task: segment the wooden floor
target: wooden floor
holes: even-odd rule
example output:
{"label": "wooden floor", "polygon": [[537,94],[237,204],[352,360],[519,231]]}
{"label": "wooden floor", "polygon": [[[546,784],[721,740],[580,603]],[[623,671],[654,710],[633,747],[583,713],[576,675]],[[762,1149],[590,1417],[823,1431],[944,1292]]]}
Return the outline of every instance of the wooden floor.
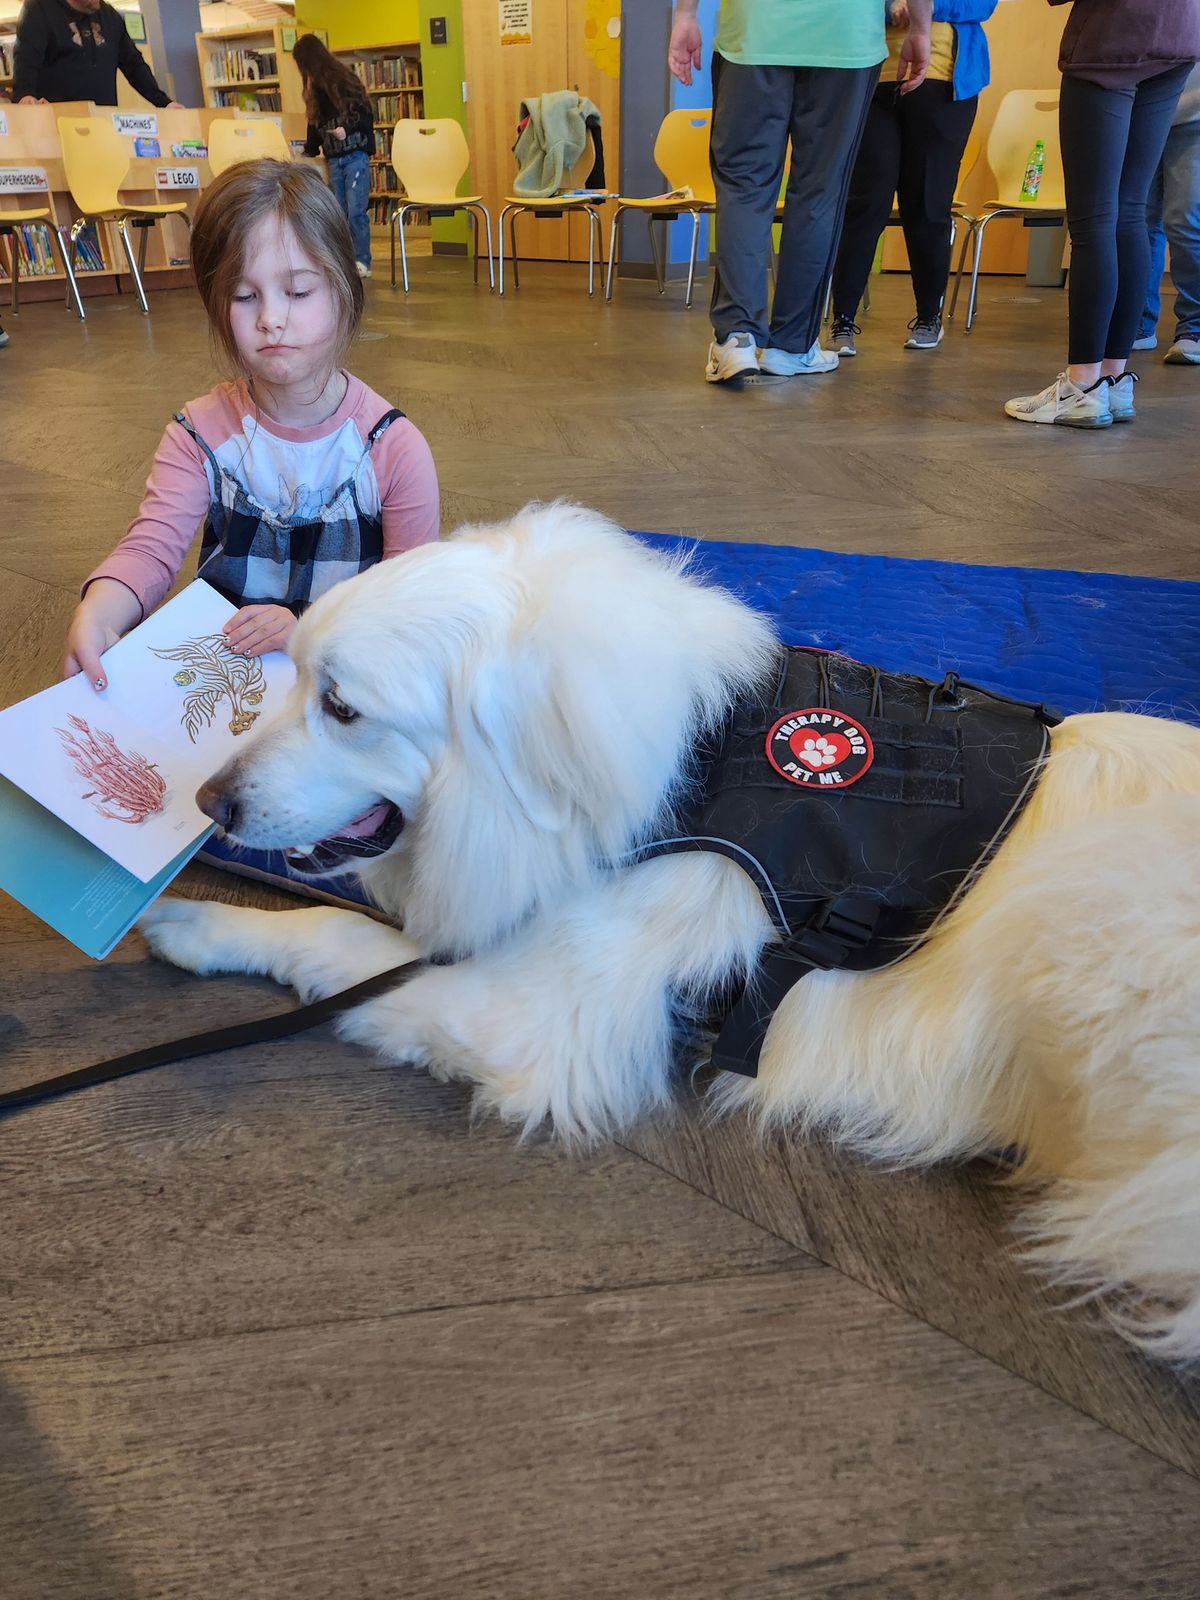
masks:
{"label": "wooden floor", "polygon": [[[739,1126],[707,1127],[690,1106],[620,1146],[579,1158],[469,1119],[465,1092],[382,1066],[323,1031],[299,1040],[159,1071],[0,1122],[0,1594],[7,1600],[592,1600],[809,1600],[1191,1600],[1200,1593],[1200,1382],[1152,1366],[1114,1340],[1094,1307],[1066,1308],[1017,1269],[1007,1228],[1011,1203],[981,1169],[881,1174],[815,1144],[755,1146]],[[433,443],[448,522],[505,515],[529,497],[576,496],[635,527],[929,557],[1197,577],[1195,440],[1200,423],[1200,375],[1143,357],[1138,424],[1093,434],[1016,425],[1000,403],[1054,377],[1063,340],[1063,297],[1003,279],[985,284],[977,330],[925,355],[900,350],[909,308],[898,279],[881,284],[855,360],[835,374],[722,393],[702,383],[707,320],[643,284],[620,285],[614,306],[586,300],[579,272],[531,266],[504,303],[473,287],[461,261],[417,261],[410,301],[375,282],[354,369],[408,410]],[[159,295],[148,322],[126,301],[91,302],[85,329],[48,303],[23,312],[0,359],[0,691],[6,702],[51,680],[79,579],[126,526],[168,413],[212,382],[199,306],[184,292]],[[0,1087],[289,1001],[265,981],[195,979],[152,962],[136,935],[97,967],[7,901],[1,905]],[[271,903],[269,894],[193,869],[181,889]]]}

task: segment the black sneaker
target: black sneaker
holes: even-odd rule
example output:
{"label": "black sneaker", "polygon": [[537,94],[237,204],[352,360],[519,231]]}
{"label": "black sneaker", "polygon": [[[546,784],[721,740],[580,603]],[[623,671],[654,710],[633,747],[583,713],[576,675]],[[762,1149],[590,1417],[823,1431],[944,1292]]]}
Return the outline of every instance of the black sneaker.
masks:
{"label": "black sneaker", "polygon": [[861,329],[850,317],[838,316],[833,319],[830,342],[830,347],[840,357],[853,357],[857,355],[854,335],[861,334]]}
{"label": "black sneaker", "polygon": [[903,348],[912,350],[935,349],[945,336],[941,317],[939,315],[929,320],[914,318],[908,325],[910,335]]}

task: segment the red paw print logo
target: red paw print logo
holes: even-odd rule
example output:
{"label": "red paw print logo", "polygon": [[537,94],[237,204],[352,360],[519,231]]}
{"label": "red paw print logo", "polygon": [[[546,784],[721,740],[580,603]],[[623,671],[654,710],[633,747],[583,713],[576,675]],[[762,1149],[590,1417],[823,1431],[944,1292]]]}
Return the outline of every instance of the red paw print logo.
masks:
{"label": "red paw print logo", "polygon": [[850,755],[850,742],[838,734],[822,734],[815,736],[796,733],[789,742],[796,759],[815,771],[839,765]]}

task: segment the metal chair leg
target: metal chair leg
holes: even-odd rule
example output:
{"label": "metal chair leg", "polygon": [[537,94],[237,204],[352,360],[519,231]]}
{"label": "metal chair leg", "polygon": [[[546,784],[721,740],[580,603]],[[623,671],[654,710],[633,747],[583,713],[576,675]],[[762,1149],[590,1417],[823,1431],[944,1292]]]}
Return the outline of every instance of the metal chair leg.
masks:
{"label": "metal chair leg", "polygon": [[822,316],[822,322],[827,323],[830,319],[832,303],[832,273],[827,280]]}
{"label": "metal chair leg", "polygon": [[489,281],[489,292],[495,291],[495,278],[493,258],[493,242],[491,218],[489,209],[483,203],[477,203],[471,208],[475,214],[482,213],[484,221]]}
{"label": "metal chair leg", "polygon": [[614,211],[610,225],[610,233],[605,290],[605,298],[607,302],[611,302],[613,289],[618,223],[627,209],[618,203]]}
{"label": "metal chair leg", "polygon": [[472,242],[473,286],[478,286],[478,272],[480,251],[479,220],[473,209],[469,206],[464,208],[471,226]]}
{"label": "metal chair leg", "polygon": [[871,308],[870,285],[868,276],[868,280],[864,285],[862,304],[864,312],[869,312]]}
{"label": "metal chair leg", "polygon": [[647,214],[648,235],[659,295],[665,295],[665,278],[658,237],[655,231],[655,219],[652,214]]}
{"label": "metal chair leg", "polygon": [[19,315],[20,254],[17,248],[15,230],[11,230],[7,234],[9,249],[9,257],[11,292],[11,310],[14,317]]}
{"label": "metal chair leg", "polygon": [[528,208],[524,206],[512,207],[509,218],[510,242],[510,258],[514,288],[519,289],[519,267],[516,241],[515,224],[517,216],[524,213]]}
{"label": "metal chair leg", "polygon": [[996,217],[1004,213],[993,211],[979,219],[976,230],[972,266],[971,282],[965,329],[968,333],[972,329],[977,305],[978,279],[981,261],[983,238],[987,224]]}
{"label": "metal chair leg", "polygon": [[691,310],[701,219],[700,211],[693,211],[692,216],[692,235],[685,303],[685,309]]}
{"label": "metal chair leg", "polygon": [[599,215],[592,206],[586,206],[585,210],[588,218],[588,294],[591,299],[594,295],[596,259],[600,256],[599,242],[602,235]]}
{"label": "metal chair leg", "polygon": [[138,229],[140,235],[138,253],[138,264],[139,274],[143,273],[145,269],[145,260],[148,236],[150,229],[146,227],[142,227]]}
{"label": "metal chair leg", "polygon": [[947,320],[954,320],[966,259],[968,249],[975,236],[975,222],[970,219],[963,219],[968,223],[963,235],[950,303],[947,315]]}
{"label": "metal chair leg", "polygon": [[396,235],[398,206],[393,206],[389,220],[390,252],[390,284],[393,290],[396,286]]}
{"label": "metal chair leg", "polygon": [[127,220],[121,219],[117,224],[117,231],[122,243],[143,315],[150,315],[144,288],[128,233]]}
{"label": "metal chair leg", "polygon": [[56,225],[53,231],[59,242],[59,246],[67,282],[66,306],[69,311],[73,298],[80,321],[86,320],[83,304],[74,268],[76,243],[82,223],[80,218],[80,223],[69,230],[69,243],[64,238],[64,229]]}
{"label": "metal chair leg", "polygon": [[405,232],[405,224],[408,213],[415,208],[406,203],[397,207],[397,229],[399,241],[403,290],[406,296],[410,291]]}

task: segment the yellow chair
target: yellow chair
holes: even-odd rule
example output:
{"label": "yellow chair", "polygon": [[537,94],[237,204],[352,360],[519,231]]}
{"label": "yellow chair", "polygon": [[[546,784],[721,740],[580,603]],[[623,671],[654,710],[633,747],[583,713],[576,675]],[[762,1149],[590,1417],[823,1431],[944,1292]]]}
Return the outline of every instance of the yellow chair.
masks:
{"label": "yellow chair", "polygon": [[691,308],[701,217],[715,211],[715,193],[709,163],[709,148],[712,114],[711,107],[670,111],[660,125],[654,147],[653,157],[670,190],[688,191],[686,197],[637,199],[620,196],[611,222],[605,294],[608,301],[612,298],[618,226],[626,212],[635,211],[645,215],[660,296],[665,293],[664,271],[654,227],[655,222],[669,223],[684,215],[692,215],[692,233],[685,306]]}
{"label": "yellow chair", "polygon": [[[20,257],[16,236],[17,229],[31,223],[49,221],[51,213],[46,208],[0,211],[0,237],[6,237],[8,242],[11,295],[10,301],[13,315],[19,314],[19,289]],[[48,232],[52,241],[59,238],[53,226]]]}
{"label": "yellow chair", "polygon": [[594,206],[614,197],[610,191],[589,191],[585,194],[573,195],[570,190],[578,186],[578,175],[590,173],[595,159],[592,136],[589,132],[582,155],[571,170],[563,174],[562,190],[557,194],[542,198],[508,195],[498,217],[498,293],[504,295],[504,222],[508,217],[510,234],[510,253],[514,288],[520,288],[515,226],[516,217],[528,213],[540,218],[558,218],[575,211],[588,217],[588,266],[587,289],[590,298],[594,292],[595,263],[598,257],[602,234],[600,217]]}
{"label": "yellow chair", "polygon": [[244,161],[266,158],[288,161],[292,159],[291,149],[279,125],[267,118],[255,119],[241,119],[230,117],[211,121],[208,136],[208,159],[213,176],[219,175],[231,166]]}
{"label": "yellow chair", "polygon": [[390,215],[391,285],[396,286],[396,247],[398,231],[404,292],[409,293],[409,279],[404,230],[405,221],[411,212],[427,212],[432,216],[448,216],[461,209],[471,218],[474,236],[474,282],[478,282],[480,215],[485,225],[489,287],[495,289],[491,214],[479,195],[457,195],[457,186],[470,165],[470,153],[463,130],[455,119],[399,120],[392,131],[391,162],[404,190],[404,198],[394,207]]}
{"label": "yellow chair", "polygon": [[[1065,220],[1065,189],[1058,130],[1059,90],[1011,90],[1001,101],[987,143],[987,161],[996,180],[997,198],[985,204],[979,216],[971,220],[969,239],[973,242],[971,283],[965,329],[972,329],[976,311],[978,282],[984,234],[989,221],[1001,216],[1022,216],[1025,226],[1060,226]],[[1038,138],[1045,144],[1044,167],[1036,201],[1023,200],[1021,193],[1030,155]],[[949,315],[953,317],[964,267],[968,240],[964,240]]]}
{"label": "yellow chair", "polygon": [[[117,226],[143,314],[150,314],[142,279],[147,229],[166,215],[187,215],[186,202],[148,205],[122,202],[118,192],[128,173],[131,162],[126,145],[109,118],[63,118],[57,119],[65,173],[72,199],[81,214],[69,230],[69,252],[63,237],[65,229],[58,227],[69,284],[80,320],[86,318],[74,270],[75,247],[80,234],[90,222],[108,221]],[[130,222],[142,230],[136,261],[128,231]]]}

